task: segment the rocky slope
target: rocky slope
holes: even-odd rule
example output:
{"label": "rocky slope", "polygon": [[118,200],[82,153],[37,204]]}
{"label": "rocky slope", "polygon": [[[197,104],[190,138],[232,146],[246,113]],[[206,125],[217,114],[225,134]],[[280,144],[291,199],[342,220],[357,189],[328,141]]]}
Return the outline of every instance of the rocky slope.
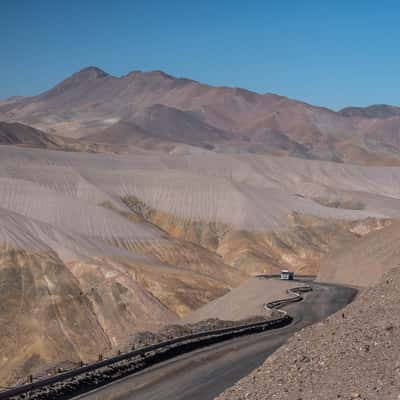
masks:
{"label": "rocky slope", "polygon": [[400,269],[398,268],[386,274],[378,285],[363,292],[351,305],[319,324],[306,328],[289,339],[288,343],[278,350],[260,367],[217,398],[220,400],[253,399],[300,400],[341,399],[397,400],[400,392],[400,344],[399,340],[400,328]]}
{"label": "rocky slope", "polygon": [[243,89],[209,86],[188,79],[176,78],[159,71],[143,72],[135,71],[121,77],[115,77],[95,67],[88,67],[74,74],[48,91],[36,96],[0,102],[0,120],[12,122],[22,122],[51,133],[70,138],[80,138],[87,136],[89,141],[110,143],[114,146],[122,146],[127,143],[160,149],[160,145],[154,139],[230,153],[255,153],[296,156],[301,158],[318,159],[367,164],[400,165],[400,144],[398,140],[400,125],[400,116],[396,107],[386,106],[374,106],[366,109],[354,108],[345,109],[338,113],[273,94],[258,94]]}

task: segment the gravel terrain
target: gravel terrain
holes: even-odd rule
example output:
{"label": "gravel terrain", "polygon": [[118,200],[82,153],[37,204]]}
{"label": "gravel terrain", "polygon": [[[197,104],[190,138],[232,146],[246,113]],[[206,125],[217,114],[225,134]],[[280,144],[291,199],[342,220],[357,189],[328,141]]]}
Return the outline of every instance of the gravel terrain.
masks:
{"label": "gravel terrain", "polygon": [[347,399],[383,400],[398,400],[400,396],[400,269],[398,268],[386,274],[380,284],[362,292],[356,300],[346,308],[314,326],[306,328],[293,336],[286,345],[277,350],[263,365],[219,396],[217,400],[254,399],[282,400]]}

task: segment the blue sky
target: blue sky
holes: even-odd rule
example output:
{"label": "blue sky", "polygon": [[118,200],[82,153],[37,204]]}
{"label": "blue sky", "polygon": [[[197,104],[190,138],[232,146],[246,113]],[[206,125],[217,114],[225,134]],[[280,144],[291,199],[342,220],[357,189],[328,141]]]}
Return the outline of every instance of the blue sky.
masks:
{"label": "blue sky", "polygon": [[372,1],[256,0],[251,1],[219,0],[187,1],[83,0],[0,0],[0,99],[15,95],[34,95],[49,88],[74,72],[86,66],[95,65],[114,75],[122,75],[132,70],[149,70],[160,69],[173,75],[188,77],[210,84],[244,87],[259,92],[273,92],[336,109],[349,105],[366,105],[376,103],[400,104],[400,23],[400,4],[391,0]]}

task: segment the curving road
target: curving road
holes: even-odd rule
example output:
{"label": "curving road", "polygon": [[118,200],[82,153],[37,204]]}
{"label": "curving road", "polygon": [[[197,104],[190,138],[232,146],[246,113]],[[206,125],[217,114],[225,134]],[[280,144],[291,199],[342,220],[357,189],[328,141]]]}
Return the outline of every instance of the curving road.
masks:
{"label": "curving road", "polygon": [[97,400],[206,400],[214,399],[221,392],[264,362],[266,358],[299,329],[323,319],[351,302],[357,293],[356,289],[337,285],[307,282],[307,285],[312,286],[313,291],[305,295],[303,302],[290,304],[285,308],[294,319],[292,324],[283,328],[242,337],[210,346],[172,359],[93,391],[77,397],[74,399]]}

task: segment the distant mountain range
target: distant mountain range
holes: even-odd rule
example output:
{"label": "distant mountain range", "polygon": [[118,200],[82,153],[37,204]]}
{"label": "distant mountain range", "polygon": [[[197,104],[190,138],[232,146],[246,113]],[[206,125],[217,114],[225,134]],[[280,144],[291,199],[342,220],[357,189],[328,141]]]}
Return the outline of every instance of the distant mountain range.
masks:
{"label": "distant mountain range", "polygon": [[376,105],[364,108],[349,107],[337,112],[273,94],[260,94],[237,88],[208,86],[189,79],[176,78],[159,71],[144,72],[134,71],[122,77],[115,77],[95,67],[88,67],[74,74],[48,91],[34,97],[17,97],[0,102],[0,120],[27,124],[48,133],[93,144],[100,143],[113,147],[118,151],[129,151],[130,146],[170,151],[179,146],[188,146],[228,153],[255,153],[293,156],[303,158],[367,164],[400,165],[400,108],[386,105]]}

